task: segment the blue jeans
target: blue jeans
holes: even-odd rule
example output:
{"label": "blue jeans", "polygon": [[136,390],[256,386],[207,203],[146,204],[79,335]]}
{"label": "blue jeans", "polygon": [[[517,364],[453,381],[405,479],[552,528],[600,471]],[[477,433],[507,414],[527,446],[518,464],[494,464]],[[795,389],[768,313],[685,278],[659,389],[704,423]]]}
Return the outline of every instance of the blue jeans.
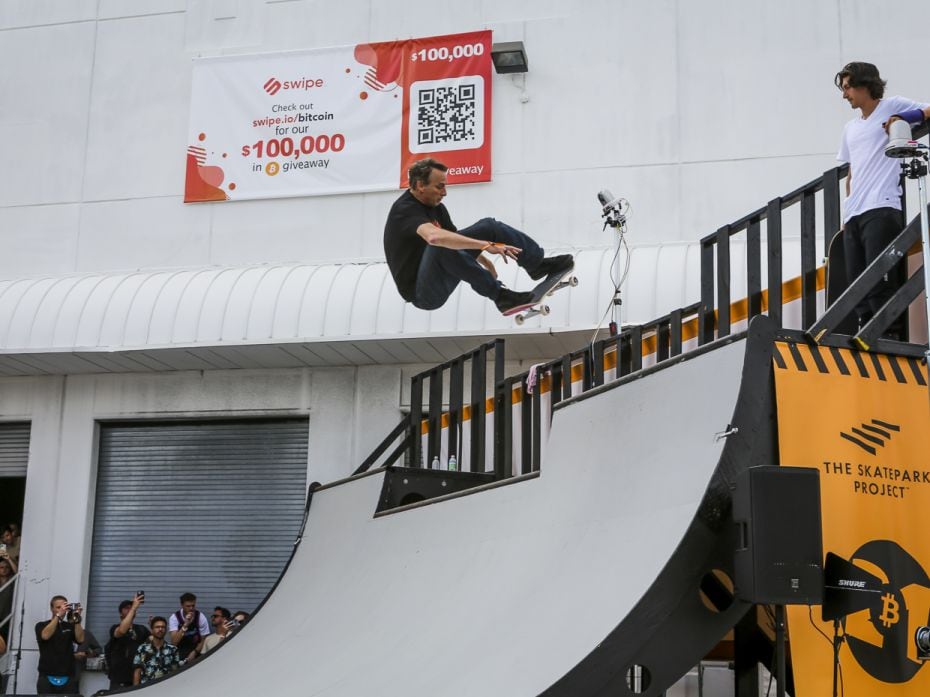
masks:
{"label": "blue jeans", "polygon": [[[461,281],[468,283],[477,293],[492,300],[498,299],[501,283],[477,261],[480,250],[456,250],[435,246],[427,246],[418,268],[414,304],[418,309],[435,310],[443,305]],[[472,225],[457,232],[462,235],[474,239],[511,245],[522,249],[516,260],[517,264],[526,269],[535,269],[544,258],[544,250],[526,234],[492,218],[484,218]]]}

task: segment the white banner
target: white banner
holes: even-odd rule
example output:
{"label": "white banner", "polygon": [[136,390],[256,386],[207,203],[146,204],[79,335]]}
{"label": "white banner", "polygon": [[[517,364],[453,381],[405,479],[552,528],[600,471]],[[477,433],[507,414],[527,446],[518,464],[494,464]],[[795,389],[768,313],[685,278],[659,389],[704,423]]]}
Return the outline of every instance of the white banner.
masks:
{"label": "white banner", "polygon": [[490,31],[290,53],[198,59],[194,64],[185,189],[185,202],[218,201],[345,193],[395,189],[406,185],[406,169],[413,160],[434,155],[450,166],[449,183],[490,180]]}

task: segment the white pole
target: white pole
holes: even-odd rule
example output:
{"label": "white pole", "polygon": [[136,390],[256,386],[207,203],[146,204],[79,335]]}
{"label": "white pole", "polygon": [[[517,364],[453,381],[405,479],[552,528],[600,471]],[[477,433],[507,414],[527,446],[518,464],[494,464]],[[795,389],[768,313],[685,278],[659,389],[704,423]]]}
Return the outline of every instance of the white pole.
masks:
{"label": "white pole", "polygon": [[[925,363],[928,367],[928,375],[930,375],[930,221],[928,221],[928,207],[926,187],[926,176],[922,175],[917,178],[920,204],[921,233],[923,260],[923,272],[925,284],[925,306],[928,323],[928,347],[925,353]],[[930,395],[930,389],[927,394]]]}

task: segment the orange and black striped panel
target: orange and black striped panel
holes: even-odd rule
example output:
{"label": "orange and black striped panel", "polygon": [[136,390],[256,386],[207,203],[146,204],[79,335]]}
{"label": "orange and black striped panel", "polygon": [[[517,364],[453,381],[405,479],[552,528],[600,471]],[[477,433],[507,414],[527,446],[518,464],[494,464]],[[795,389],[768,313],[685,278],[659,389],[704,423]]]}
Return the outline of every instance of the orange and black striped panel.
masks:
{"label": "orange and black striped panel", "polygon": [[773,356],[776,369],[856,377],[923,386],[927,386],[927,370],[917,358],[857,351],[852,349],[804,344],[789,342],[776,342]]}

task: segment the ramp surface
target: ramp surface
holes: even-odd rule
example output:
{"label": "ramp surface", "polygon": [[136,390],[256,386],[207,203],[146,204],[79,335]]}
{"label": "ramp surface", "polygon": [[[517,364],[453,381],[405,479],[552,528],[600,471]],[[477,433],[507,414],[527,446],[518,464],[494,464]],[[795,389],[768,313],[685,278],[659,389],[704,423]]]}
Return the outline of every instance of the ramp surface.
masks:
{"label": "ramp surface", "polygon": [[[541,473],[456,496],[374,516],[386,471],[380,469],[315,491],[302,541],[275,591],[241,633],[191,668],[145,688],[150,697],[217,693],[229,697],[269,694],[278,697],[402,697],[530,696],[541,694],[597,694],[622,680],[622,665],[577,675],[603,640],[616,631],[658,581],[692,528],[728,439],[714,436],[728,429],[740,394],[746,339],[738,339],[604,387],[565,403],[555,413]],[[657,611],[626,644],[645,645],[662,619]],[[677,604],[681,590],[670,588]]]}

